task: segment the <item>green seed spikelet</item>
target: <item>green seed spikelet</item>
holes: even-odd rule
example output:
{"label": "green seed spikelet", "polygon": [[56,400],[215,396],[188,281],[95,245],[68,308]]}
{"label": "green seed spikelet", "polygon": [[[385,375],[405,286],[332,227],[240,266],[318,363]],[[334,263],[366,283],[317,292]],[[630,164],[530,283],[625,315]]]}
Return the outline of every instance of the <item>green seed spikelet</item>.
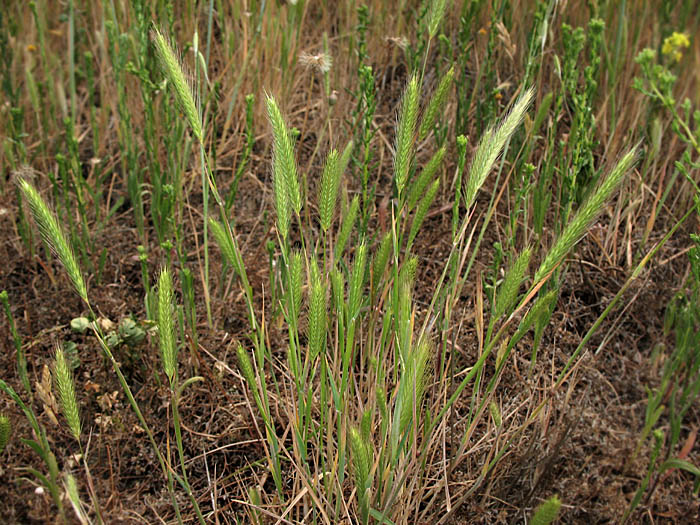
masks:
{"label": "green seed spikelet", "polygon": [[351,276],[348,301],[349,315],[351,320],[359,315],[360,308],[362,300],[362,292],[364,281],[365,269],[366,263],[367,247],[364,242],[357,247]]}
{"label": "green seed spikelet", "polygon": [[55,354],[54,373],[54,378],[64,414],[72,434],[76,440],[80,441],[81,428],[79,412],[72,374],[66,361],[64,353],[61,347],[57,346]]}
{"label": "green seed spikelet", "polygon": [[492,419],[496,427],[500,427],[502,423],[502,418],[500,410],[496,402],[492,400],[489,404],[489,410],[491,414]]}
{"label": "green seed spikelet", "polygon": [[497,319],[505,313],[509,313],[509,311],[514,305],[521,284],[528,266],[531,254],[531,248],[526,248],[516,260],[506,274],[504,281],[499,287],[494,310],[494,318]]}
{"label": "green seed spikelet", "polygon": [[415,131],[418,111],[419,91],[418,79],[414,74],[409,81],[403,95],[399,121],[398,123],[396,141],[396,149],[394,161],[395,182],[399,195],[402,195],[406,183],[408,178],[412,155],[412,149],[415,137]]}
{"label": "green seed spikelet", "polygon": [[512,349],[533,326],[541,320],[558,296],[558,291],[553,289],[543,296],[539,297],[520,323],[517,331],[511,339],[509,343],[509,349]]}
{"label": "green seed spikelet", "polygon": [[373,461],[371,446],[369,442],[363,438],[362,434],[356,427],[351,427],[349,433],[349,440],[351,455],[358,498],[358,504],[363,523],[367,523],[369,516],[369,503],[371,487],[371,483],[370,474]]}
{"label": "green seed spikelet", "polygon": [[438,168],[441,164],[446,152],[446,147],[442,146],[431,158],[426,164],[417,178],[411,183],[411,187],[407,202],[409,210],[412,210],[424,194],[425,189],[429,184]]}
{"label": "green seed spikelet", "polygon": [[227,233],[223,224],[210,217],[208,222],[215,239],[221,251],[224,258],[231,266],[237,274],[240,277],[245,275],[245,269],[244,264],[236,243]]}
{"label": "green seed spikelet", "polygon": [[412,289],[416,276],[418,265],[418,257],[413,256],[405,262],[400,271],[399,276],[399,286],[406,284]]}
{"label": "green seed spikelet", "polygon": [[158,282],[158,324],[160,352],[164,370],[169,379],[171,386],[176,377],[177,367],[177,346],[175,342],[173,299],[173,289],[171,273],[164,267],[161,271]]}
{"label": "green seed spikelet", "polygon": [[296,324],[300,312],[302,297],[302,285],[303,263],[303,257],[301,251],[294,251],[291,255],[287,272],[287,284],[290,302],[288,306],[290,310],[289,314]]}
{"label": "green seed spikelet", "polygon": [[369,442],[371,433],[372,419],[372,411],[369,407],[363,412],[360,427],[362,439],[366,442]]}
{"label": "green seed spikelet", "polygon": [[75,477],[71,474],[66,472],[64,475],[64,484],[68,497],[73,508],[82,523],[89,523],[89,522],[84,514],[82,505],[80,499],[78,486]]}
{"label": "green seed spikelet", "polygon": [[309,320],[308,329],[309,351],[313,361],[321,352],[325,350],[327,314],[326,307],[326,288],[319,274],[318,270],[314,270],[311,275],[309,308],[309,312],[308,316]]}
{"label": "green seed spikelet", "polygon": [[340,156],[338,165],[338,169],[340,173],[340,177],[344,173],[347,167],[350,160],[354,145],[353,141],[349,141]]}
{"label": "green seed spikelet", "polygon": [[399,411],[399,429],[401,435],[405,434],[414,423],[414,415],[420,413],[427,376],[427,366],[430,353],[430,345],[426,340],[417,345],[416,350],[411,353],[407,360],[400,382],[397,401],[397,408]]}
{"label": "green seed spikelet", "polygon": [[2,453],[9,441],[11,433],[11,425],[10,421],[8,417],[4,415],[0,415],[0,453]]}
{"label": "green seed spikelet", "polygon": [[336,260],[341,258],[346,245],[356,221],[359,209],[359,196],[356,195],[351,202],[348,210],[343,218],[340,230],[337,236],[334,251],[334,255]]}
{"label": "green seed spikelet", "polygon": [[319,209],[321,226],[324,232],[329,230],[333,217],[333,214],[337,200],[342,175],[346,168],[349,160],[353,145],[351,140],[340,155],[334,148],[329,154],[323,171],[319,193]]}
{"label": "green seed spikelet", "polygon": [[464,201],[466,208],[471,207],[478,191],[483,184],[506,143],[523,119],[532,99],[534,91],[531,87],[523,93],[518,99],[511,110],[498,127],[489,127],[480,141],[477,148],[466,182]]}
{"label": "green seed spikelet", "polygon": [[372,267],[372,287],[376,290],[382,278],[385,271],[393,248],[391,232],[387,232],[382,239],[373,260]]}
{"label": "green seed spikelet", "polygon": [[541,264],[534,277],[534,281],[538,282],[551,272],[582,237],[590,224],[601,211],[605,203],[617,188],[625,175],[636,161],[638,151],[634,148],[623,156],[597,190],[585,201],[565,228]]}
{"label": "green seed spikelet", "polygon": [[334,148],[328,155],[322,176],[319,194],[319,210],[321,227],[325,233],[330,227],[333,215],[334,208],[337,198],[337,193],[340,180],[338,166],[338,153]]}
{"label": "green seed spikelet", "polygon": [[203,133],[200,112],[194,96],[192,88],[187,79],[181,62],[170,44],[158,28],[154,27],[151,32],[151,38],[155,48],[160,65],[164,74],[173,87],[177,101],[187,120],[191,128],[193,133],[201,143],[203,140]]}
{"label": "green seed spikelet", "polygon": [[76,291],[86,304],[88,303],[87,290],[79,267],[72,250],[58,223],[56,218],[35,188],[24,179],[19,179],[19,186],[23,195],[28,202],[33,216],[42,237],[47,244],[56,255],[64,267]]}
{"label": "green seed spikelet", "polygon": [[236,350],[240,370],[247,382],[249,387],[255,394],[257,397],[257,385],[255,377],[254,369],[249,356],[245,349],[238,343]]}
{"label": "green seed spikelet", "polygon": [[424,115],[419,128],[418,139],[420,142],[426,137],[433,127],[437,119],[438,114],[443,107],[447,99],[448,94],[454,78],[454,67],[451,67],[449,71],[443,76],[425,110]]}
{"label": "green seed spikelet", "polygon": [[414,240],[437,194],[439,187],[440,180],[436,179],[430,186],[427,192],[421,201],[417,209],[412,222],[408,240],[407,243],[407,251],[411,248]]}
{"label": "green seed spikelet", "polygon": [[[266,102],[269,120],[272,128],[273,138],[273,174],[275,181],[276,204],[283,200],[286,200],[285,206],[291,206],[295,213],[299,214],[301,207],[301,198],[296,164],[292,140],[278,105],[273,97],[267,96]],[[286,192],[286,196],[277,193],[282,191]],[[280,212],[278,208],[278,217]]]}
{"label": "green seed spikelet", "polygon": [[434,38],[437,33],[438,28],[446,10],[447,0],[433,0],[431,4],[429,13],[428,18],[428,32],[430,39]]}
{"label": "green seed spikelet", "polygon": [[342,273],[338,268],[334,268],[331,272],[330,276],[331,280],[332,297],[333,301],[333,306],[338,316],[342,315],[344,308],[344,299],[345,281]]}

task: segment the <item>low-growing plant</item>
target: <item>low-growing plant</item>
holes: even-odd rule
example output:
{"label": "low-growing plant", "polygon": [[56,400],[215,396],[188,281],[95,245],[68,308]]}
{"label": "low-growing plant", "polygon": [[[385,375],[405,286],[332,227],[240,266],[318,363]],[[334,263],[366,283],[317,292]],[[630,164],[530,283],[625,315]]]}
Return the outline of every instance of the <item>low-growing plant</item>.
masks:
{"label": "low-growing plant", "polygon": [[[98,324],[88,296],[85,280],[71,248],[56,218],[37,190],[26,180],[20,179],[19,185],[24,197],[29,204],[34,219],[44,241],[62,264],[69,277],[74,289],[87,307],[93,320],[90,326],[105,356],[108,360],[141,426],[146,433],[164,474],[168,481],[168,486],[173,506],[180,522],[181,517],[174,490],[174,481],[178,482],[186,491],[198,515],[200,523],[204,523],[196,501],[186,479],[173,472],[160,450],[154,438],[153,432],[146,421],[138,404],[122,372],[120,364],[115,358],[106,338]],[[3,382],[0,386],[20,405],[31,422],[37,435],[44,436],[41,441],[45,446],[38,444],[32,446],[50,466],[50,478],[42,477],[48,485],[56,503],[63,514],[57,483],[58,471],[54,468],[55,460],[49,449],[45,436],[29,407],[25,406],[12,389]],[[57,381],[62,387],[61,399],[65,397],[64,406],[69,406],[67,419],[72,432],[79,430],[79,421],[76,417],[75,406],[70,400],[69,377],[64,366],[57,366]],[[133,330],[128,327],[120,333],[122,338],[133,335]],[[176,434],[180,429],[176,424]],[[192,377],[189,382],[196,380]]]}
{"label": "low-growing plant", "polygon": [[[297,172],[288,130],[274,99],[268,98],[268,110],[274,138],[273,171],[282,285],[280,305],[289,335],[282,348],[271,347],[254,337],[253,359],[242,345],[238,345],[239,364],[264,423],[268,459],[277,488],[276,498],[285,499],[279,481],[281,464],[288,460],[297,466],[294,478],[307,489],[314,514],[337,517],[347,498],[340,489],[350,470],[353,474],[359,519],[366,524],[370,519],[399,521],[421,515],[417,507],[396,505],[414,491],[422,492],[415,482],[427,475],[425,461],[450,409],[471,381],[477,379],[473,392],[477,393],[487,357],[505,335],[515,312],[524,310],[547,278],[580,238],[636,159],[634,151],[624,156],[606,180],[577,213],[542,262],[528,294],[521,296],[519,291],[531,255],[525,249],[500,286],[483,353],[444,404],[433,407],[436,416],[423,415],[425,399],[443,399],[448,391],[426,392],[431,383],[445,389],[446,382],[430,383],[434,332],[417,329],[412,294],[417,261],[409,251],[435,193],[427,191],[411,220],[410,190],[422,177],[412,178],[414,138],[419,131],[417,116],[420,96],[415,78],[406,86],[397,127],[394,189],[396,198],[390,233],[380,245],[372,266],[373,294],[366,295],[368,252],[366,238],[359,232],[351,250],[344,249],[355,227],[353,205],[341,223],[332,259],[315,250],[333,241],[316,242],[301,224]],[[470,210],[493,165],[524,115],[533,94],[525,91],[501,125],[486,130],[464,184],[464,206]],[[268,375],[276,386],[296,392],[286,409],[291,427],[291,448],[287,450],[274,422],[267,393]],[[221,223],[212,222],[212,230],[227,262],[244,275],[239,255]],[[470,214],[462,216],[450,258],[464,259]],[[338,185],[327,181],[319,207],[324,235],[330,231],[327,210]],[[309,294],[307,344],[302,343],[300,320],[304,272],[307,276]],[[472,429],[495,385],[493,376],[483,396],[474,397],[468,426]],[[274,354],[285,347],[290,375],[288,379],[273,372]],[[296,217],[304,251],[290,251],[291,222]],[[535,313],[525,318],[510,340],[518,341],[533,325]],[[436,303],[445,273],[434,294],[426,321],[445,306]],[[330,153],[324,173],[333,174],[338,153]],[[543,311],[539,304],[550,304],[551,294],[543,301],[534,301],[533,313]],[[330,310],[326,310],[323,289],[331,289]],[[464,435],[458,458],[468,446],[470,432]],[[358,339],[358,334],[368,334],[368,339]]]}
{"label": "low-growing plant", "polygon": [[648,469],[629,505],[623,518],[623,522],[627,521],[642,500],[643,494],[647,493],[645,501],[649,501],[658,485],[663,482],[674,468],[695,475],[694,492],[696,496],[700,490],[700,468],[687,459],[696,437],[696,431],[691,432],[680,451],[678,451],[688,412],[696,403],[700,395],[700,310],[697,305],[700,298],[700,236],[692,234],[691,239],[693,244],[688,253],[690,273],[686,291],[677,293],[668,305],[664,326],[666,335],[674,332],[675,340],[670,355],[664,355],[664,345],[657,345],[652,356],[652,369],[663,361],[663,370],[658,387],[649,390],[644,423],[637,445],[628,462],[633,462],[652,433],[654,440],[648,462]]}

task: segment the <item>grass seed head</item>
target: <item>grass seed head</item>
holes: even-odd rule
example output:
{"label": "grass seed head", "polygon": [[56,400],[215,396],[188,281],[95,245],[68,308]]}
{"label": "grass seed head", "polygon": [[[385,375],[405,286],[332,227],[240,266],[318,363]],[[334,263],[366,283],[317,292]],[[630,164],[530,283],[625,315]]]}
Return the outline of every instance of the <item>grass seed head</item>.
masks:
{"label": "grass seed head", "polygon": [[[275,198],[278,205],[282,204],[284,208],[291,206],[295,213],[299,214],[301,207],[301,197],[293,144],[288,129],[281,112],[273,96],[267,96],[266,101],[268,116],[272,128],[273,138],[273,166],[275,182]],[[290,213],[284,209],[283,213]],[[278,217],[281,212],[278,208]],[[285,216],[281,217],[286,220]]]}
{"label": "grass seed head", "polygon": [[509,311],[514,305],[522,282],[530,260],[531,252],[531,248],[526,248],[516,260],[506,274],[504,281],[499,287],[494,310],[494,318],[497,319],[503,315],[509,313]]}
{"label": "grass seed head", "polygon": [[313,361],[325,349],[326,339],[326,325],[327,321],[326,300],[326,288],[318,272],[313,272],[312,280],[310,288],[311,294],[309,304],[309,320],[308,329],[309,351]]}
{"label": "grass seed head", "polygon": [[624,177],[635,162],[637,157],[637,147],[625,154],[602,183],[581,206],[572,219],[566,226],[557,240],[541,264],[534,277],[534,281],[538,282],[548,275],[581,238],[590,224],[601,211],[606,202],[621,182]]}
{"label": "grass seed head", "polygon": [[446,8],[447,4],[447,0],[432,0],[428,17],[428,29],[429,37],[432,38],[436,35],[440,23],[444,15]]}
{"label": "grass seed head", "polygon": [[174,323],[173,318],[174,314],[173,303],[173,288],[171,275],[167,268],[163,268],[160,273],[158,284],[158,321],[159,343],[164,371],[172,384],[176,376],[177,366],[177,349],[175,339]]}
{"label": "grass seed head", "polygon": [[76,440],[80,441],[81,428],[78,405],[74,385],[73,377],[61,347],[57,345],[55,354],[54,373],[54,377],[62,408],[72,434]]}
{"label": "grass seed head", "polygon": [[319,196],[319,210],[321,227],[325,233],[330,227],[337,197],[340,179],[339,161],[338,152],[334,149],[329,154],[326,161],[322,175]]}
{"label": "grass seed head", "polygon": [[247,382],[249,387],[253,392],[257,392],[257,385],[253,366],[249,356],[245,349],[239,343],[236,350],[240,370]]}
{"label": "grass seed head", "polygon": [[408,178],[410,166],[412,158],[412,149],[414,143],[419,101],[419,90],[418,77],[414,75],[409,81],[403,94],[397,131],[395,157],[394,161],[395,183],[400,196],[403,192],[404,188]]}
{"label": "grass seed head", "polygon": [[428,135],[437,120],[438,114],[443,107],[447,99],[448,94],[454,78],[455,72],[453,65],[441,79],[426,109],[419,128],[418,139],[420,141]]}
{"label": "grass seed head", "polygon": [[19,186],[24,198],[28,201],[32,215],[40,231],[41,236],[62,263],[78,294],[87,305],[88,301],[86,285],[74,254],[56,218],[37,190],[28,182],[20,177]]}
{"label": "grass seed head", "polygon": [[154,27],[151,32],[151,38],[155,47],[159,62],[164,74],[173,87],[177,101],[181,108],[194,134],[201,143],[203,140],[203,132],[199,107],[194,96],[192,87],[188,81],[181,61],[171,45],[159,29]]}
{"label": "grass seed head", "polygon": [[464,201],[467,208],[471,207],[478,191],[485,181],[487,176],[493,167],[505,144],[512,135],[522,121],[533,97],[534,91],[531,87],[523,93],[518,99],[511,110],[497,127],[488,128],[478,145],[466,182]]}

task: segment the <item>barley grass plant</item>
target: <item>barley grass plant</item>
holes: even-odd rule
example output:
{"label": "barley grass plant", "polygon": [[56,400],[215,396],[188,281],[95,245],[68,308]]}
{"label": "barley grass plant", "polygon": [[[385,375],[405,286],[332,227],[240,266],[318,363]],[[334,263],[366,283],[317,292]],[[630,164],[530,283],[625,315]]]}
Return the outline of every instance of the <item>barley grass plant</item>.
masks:
{"label": "barley grass plant", "polygon": [[[7,485],[0,512],[12,521],[108,523],[137,515],[145,522],[435,524],[490,519],[544,523],[591,518],[598,521],[693,520],[686,493],[699,488],[694,432],[700,383],[696,353],[698,252],[694,226],[699,179],[696,80],[699,17],[692,0],[603,3],[421,0],[189,2],[51,2],[9,2],[0,15],[0,91],[5,97],[0,113],[0,181],[5,327],[9,338],[1,387],[0,448]],[[604,481],[609,489],[590,499],[591,480]],[[143,449],[136,464],[113,451]],[[628,417],[641,402],[646,408],[634,425]],[[587,428],[604,428],[616,437],[607,441]],[[126,492],[149,496],[139,508]],[[621,458],[622,468],[609,470],[610,458]],[[78,300],[61,301],[69,287]]]}
{"label": "barley grass plant", "polygon": [[[94,320],[95,316],[88,299],[86,285],[72,251],[55,217],[35,188],[24,180],[19,180],[20,188],[30,204],[33,216],[45,241],[56,254],[69,276],[76,292],[84,300]],[[110,362],[122,388],[141,426],[146,433],[167,479],[172,503],[180,522],[181,520],[179,508],[174,491],[174,479],[184,487],[195,508],[199,508],[186,481],[166,467],[166,462],[154,438],[153,432],[147,423],[137,402],[123,374],[120,366],[107,343],[97,322],[93,321],[91,327],[103,352]],[[57,383],[61,386],[59,390],[68,422],[74,436],[78,440],[80,427],[79,419],[74,401],[71,401],[72,391],[69,387],[70,382],[66,367],[58,365],[59,358],[57,356]],[[57,473],[52,475],[54,485]],[[200,513],[199,520],[204,523]],[[52,492],[58,489],[53,487]]]}

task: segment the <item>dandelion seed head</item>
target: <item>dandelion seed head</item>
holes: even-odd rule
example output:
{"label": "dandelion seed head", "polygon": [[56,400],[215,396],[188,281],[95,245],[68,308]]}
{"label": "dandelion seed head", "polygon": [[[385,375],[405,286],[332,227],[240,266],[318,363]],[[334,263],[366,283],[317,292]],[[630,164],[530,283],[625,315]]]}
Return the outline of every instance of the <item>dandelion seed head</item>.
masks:
{"label": "dandelion seed head", "polygon": [[313,68],[324,74],[329,72],[333,63],[332,56],[326,53],[312,54],[302,52],[299,56],[299,62],[306,67]]}

